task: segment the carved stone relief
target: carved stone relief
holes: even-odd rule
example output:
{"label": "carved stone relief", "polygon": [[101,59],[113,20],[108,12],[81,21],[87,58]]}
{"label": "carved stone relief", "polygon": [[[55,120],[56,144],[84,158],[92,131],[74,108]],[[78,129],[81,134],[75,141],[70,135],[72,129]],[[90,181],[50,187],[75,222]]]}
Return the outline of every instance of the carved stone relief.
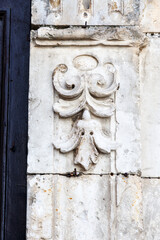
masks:
{"label": "carved stone relief", "polygon": [[[138,60],[137,50],[132,43],[131,32],[126,30],[131,39],[127,40],[111,41],[111,37],[115,38],[115,31],[112,36],[106,34],[101,36],[108,40],[103,45],[97,40],[90,40],[90,44],[94,44],[94,46],[84,46],[82,41],[78,40],[73,43],[72,39],[61,42],[59,39],[62,33],[60,29],[48,31],[48,26],[45,31],[38,31],[38,36],[31,46],[30,94],[29,140],[28,169],[29,173],[61,173],[73,171],[76,163],[77,172],[89,168],[88,173],[103,174],[107,174],[110,172],[136,172],[140,169],[139,125],[139,114],[138,107],[139,95]],[[53,143],[59,148],[64,147],[63,143],[69,142],[71,147],[75,149],[64,153],[53,147]],[[79,29],[79,33],[86,35],[85,31],[89,32],[90,36],[97,36],[97,32],[94,33],[92,29]],[[68,34],[73,28],[64,30],[65,38],[68,39]],[[84,155],[83,152],[87,155],[82,164],[79,156]],[[109,154],[106,153],[115,148],[115,141],[119,145]],[[77,140],[76,144],[74,148],[71,142]],[[115,30],[118,36],[123,33]],[[95,151],[90,155],[91,148]],[[95,139],[98,134],[98,144]],[[100,142],[100,137],[106,139]],[[57,40],[51,39],[53,35]],[[115,90],[120,83],[118,91]],[[133,40],[137,45],[138,40]],[[105,142],[107,145],[100,146]],[[53,80],[55,85],[53,90]],[[90,149],[85,152],[85,148]],[[93,163],[98,161],[98,165]],[[78,135],[79,140],[75,139]],[[55,135],[57,141],[54,141]],[[78,30],[76,27],[76,34]],[[80,42],[83,44],[79,46]]]}
{"label": "carved stone relief", "polygon": [[64,64],[59,64],[53,72],[53,84],[55,89],[61,97],[54,105],[54,111],[64,118],[71,117],[81,112],[81,115],[74,123],[71,133],[65,141],[61,140],[61,136],[56,136],[54,143],[55,148],[60,150],[63,153],[69,152],[75,149],[76,150],[74,162],[76,164],[80,164],[85,170],[89,170],[90,166],[97,163],[97,158],[100,152],[105,153],[109,153],[116,148],[116,144],[110,140],[109,135],[104,134],[101,125],[97,120],[93,120],[91,114],[101,118],[108,118],[113,115],[115,108],[111,95],[117,90],[117,86],[115,77],[116,71],[112,63],[104,63],[103,68],[99,67],[97,59],[92,56],[86,55],[81,55],[74,58],[73,63],[74,67],[80,71],[80,74],[72,75],[72,71]]}
{"label": "carved stone relief", "polygon": [[109,25],[134,25],[138,22],[139,12],[139,6],[140,4],[138,0],[100,0],[102,1],[96,0],[49,0],[32,0],[32,24],[38,25],[42,24],[53,25]]}
{"label": "carved stone relief", "polygon": [[[120,240],[131,239],[145,240],[160,239],[159,223],[160,213],[160,205],[158,200],[160,195],[159,138],[160,129],[159,98],[160,85],[159,76],[159,50],[160,45],[159,36],[160,22],[158,17],[160,4],[155,0],[32,0],[32,25],[36,30],[32,31],[30,70],[29,117],[28,172],[28,210],[27,239],[82,240],[111,240],[116,239]],[[141,4],[141,15],[139,20],[139,8]]]}

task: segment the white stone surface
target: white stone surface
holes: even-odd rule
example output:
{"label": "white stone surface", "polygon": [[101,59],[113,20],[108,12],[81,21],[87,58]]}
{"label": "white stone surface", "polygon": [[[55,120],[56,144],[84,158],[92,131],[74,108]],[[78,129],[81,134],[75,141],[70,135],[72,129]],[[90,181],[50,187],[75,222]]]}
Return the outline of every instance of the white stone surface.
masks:
{"label": "white stone surface", "polygon": [[88,240],[92,239],[94,240],[109,239],[110,231],[109,221],[110,209],[109,180],[107,176],[99,177],[101,176],[81,176],[83,177],[76,178],[54,177],[55,181],[56,188],[54,192],[55,199],[55,203],[54,208],[59,211],[55,211],[55,224],[53,232],[54,232],[54,240],[66,240],[64,239],[73,240],[71,239],[80,240]]}
{"label": "white stone surface", "polygon": [[[149,180],[134,176],[125,177],[121,176],[108,176],[84,175],[80,177],[75,177],[69,178],[62,176],[45,175],[28,176],[28,224],[27,239],[30,240],[42,239],[49,240],[91,240],[108,240],[112,239],[125,240],[132,240],[136,239],[141,240],[158,239],[159,231],[156,232],[156,228],[159,221],[160,210],[158,211],[159,204],[158,199],[160,192],[160,184],[159,180]],[[144,222],[145,229],[142,227]]]}
{"label": "white stone surface", "polygon": [[147,32],[151,32],[155,33],[160,32],[160,19],[159,15],[160,11],[160,1],[158,0],[141,0],[141,10],[140,19],[140,23],[142,30],[142,31]]}
{"label": "white stone surface", "polygon": [[54,221],[53,220],[53,211],[54,213],[53,206],[53,177],[48,175],[46,176],[42,176],[39,175],[35,176],[29,176],[28,179],[28,187],[27,214],[27,240],[53,240],[53,231],[52,226]]}
{"label": "white stone surface", "polygon": [[29,177],[28,182],[28,240],[37,240],[41,239],[50,240],[88,240],[92,239],[95,240],[110,239],[110,227],[109,223],[110,213],[110,207],[109,176],[83,176],[76,178],[69,178],[61,176],[53,176],[49,175],[43,176],[38,175]]}
{"label": "white stone surface", "polygon": [[140,4],[138,0],[101,0],[101,2],[98,0],[55,0],[32,0],[32,24],[37,25],[87,25],[133,25],[137,24],[139,15],[139,4]]}
{"label": "white stone surface", "polygon": [[[69,48],[63,47],[58,47],[54,48],[48,47],[36,47],[32,43],[31,50],[30,86],[30,108],[29,131],[29,138],[28,173],[56,173],[69,171],[73,171],[75,166],[73,162],[73,152],[63,154],[56,150],[53,151],[53,140],[54,136],[63,136],[64,138],[70,133],[74,119],[68,119],[59,118],[56,113],[54,118],[53,107],[54,103],[58,100],[57,95],[54,95],[52,83],[52,74],[54,69],[60,64],[66,64],[69,70],[69,76],[78,74],[82,74],[81,71],[76,69],[73,65],[73,61],[77,56],[86,55],[92,56],[98,60],[98,67],[90,71],[90,73],[104,73],[106,63],[112,63],[116,70],[116,82],[121,84],[116,96],[116,121],[112,119],[117,127],[117,132],[112,131],[109,119],[104,118],[101,119],[93,117],[93,118],[99,120],[104,132],[108,131],[112,133],[110,134],[117,137],[115,139],[119,145],[117,152],[116,166],[118,172],[125,172],[129,171],[134,172],[140,170],[140,161],[139,157],[140,153],[139,136],[139,111],[138,107],[139,95],[138,60],[137,48],[97,46],[93,47],[83,47],[79,48],[74,46]],[[107,173],[111,171],[110,160],[110,155],[104,154],[100,154],[97,165],[92,167],[90,172],[99,173]],[[79,165],[76,165],[79,170],[83,170],[77,166]]]}
{"label": "white stone surface", "polygon": [[[160,53],[160,41],[158,32],[160,32],[160,5],[159,0],[32,0],[32,26],[45,25],[32,32],[30,66],[29,118],[28,169],[27,235],[27,240],[160,240],[160,178],[160,166],[159,162],[160,150],[160,69],[159,65]],[[79,177],[66,177],[64,173],[73,172],[75,166],[78,174],[82,171]],[[139,19],[139,4],[141,9]],[[112,102],[108,102],[109,97]]]}
{"label": "white stone surface", "polygon": [[[34,51],[38,49],[36,49],[31,45],[30,64],[30,82],[29,105],[29,132],[28,155],[28,172],[33,172],[29,169],[34,169],[33,173],[34,172],[39,172],[44,173],[53,171],[53,148],[52,144],[53,140],[53,113],[52,109],[53,95],[52,82],[50,79],[52,75],[52,63],[48,64],[47,61],[44,67],[44,61],[46,60],[43,56],[41,51]],[[46,70],[48,75],[46,77]]]}
{"label": "white stone surface", "polygon": [[150,38],[150,42],[149,46],[144,49],[141,55],[141,132],[142,154],[142,172],[143,176],[148,177],[159,177],[160,175],[160,116],[160,77],[159,79],[160,73],[159,61],[160,57],[160,38]]}
{"label": "white stone surface", "polygon": [[159,240],[160,238],[160,220],[159,222],[160,216],[160,200],[159,202],[160,196],[160,179],[143,179],[143,213],[144,233],[144,239],[147,240]]}
{"label": "white stone surface", "polygon": [[143,201],[142,196],[142,189],[141,178],[136,176],[132,176],[126,177],[121,176],[117,177],[117,204],[116,209],[117,213],[116,218],[117,224],[116,235],[115,239],[118,240],[141,240],[143,239],[147,240],[146,239],[142,237],[144,236],[143,229],[143,224],[142,205]]}
{"label": "white stone surface", "polygon": [[[126,49],[124,48],[121,53],[121,57],[118,61],[117,66],[117,78],[119,78],[120,87],[116,94],[116,119],[117,125],[116,136],[116,140],[120,145],[116,152],[116,166],[117,172],[123,173],[128,172],[137,172],[141,170],[141,161],[140,154],[141,156],[140,141],[140,120],[139,115],[140,91],[138,62],[137,49]],[[123,72],[123,75],[120,75],[120,72]],[[118,59],[118,55],[114,57]]]}

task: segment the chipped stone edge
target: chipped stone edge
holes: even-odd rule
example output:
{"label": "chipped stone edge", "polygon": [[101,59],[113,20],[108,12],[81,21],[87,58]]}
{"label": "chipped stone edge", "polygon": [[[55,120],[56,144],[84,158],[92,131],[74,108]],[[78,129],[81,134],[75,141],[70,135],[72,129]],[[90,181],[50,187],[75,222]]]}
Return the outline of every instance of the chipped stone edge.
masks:
{"label": "chipped stone edge", "polygon": [[45,27],[41,27],[37,30],[31,30],[31,39],[35,44],[35,46],[47,47],[54,46],[93,46],[97,45],[112,46],[117,46],[144,47],[148,44],[148,38],[145,34],[141,32],[139,27],[106,27],[101,26],[97,27],[71,27],[65,28]]}

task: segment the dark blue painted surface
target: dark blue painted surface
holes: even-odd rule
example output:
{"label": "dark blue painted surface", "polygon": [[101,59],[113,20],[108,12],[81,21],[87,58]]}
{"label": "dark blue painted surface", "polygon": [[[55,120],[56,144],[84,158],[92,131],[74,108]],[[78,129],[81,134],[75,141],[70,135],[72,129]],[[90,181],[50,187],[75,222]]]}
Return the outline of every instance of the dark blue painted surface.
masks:
{"label": "dark blue painted surface", "polygon": [[1,120],[0,129],[0,170],[1,182],[0,180],[1,198],[0,200],[1,204],[1,240],[22,240],[26,239],[26,179],[27,155],[28,127],[28,93],[29,71],[29,44],[30,22],[30,1],[10,0],[1,0],[0,3],[0,122]]}

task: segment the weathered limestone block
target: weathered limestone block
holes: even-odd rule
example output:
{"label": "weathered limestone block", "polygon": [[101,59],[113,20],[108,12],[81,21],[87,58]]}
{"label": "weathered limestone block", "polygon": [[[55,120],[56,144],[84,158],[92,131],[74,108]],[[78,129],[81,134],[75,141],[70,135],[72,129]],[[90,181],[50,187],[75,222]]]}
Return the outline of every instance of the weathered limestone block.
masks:
{"label": "weathered limestone block", "polygon": [[54,193],[55,199],[55,203],[54,207],[55,211],[54,216],[55,216],[54,237],[53,239],[57,240],[61,239],[62,240],[68,239],[69,240],[75,239],[76,240],[81,240],[85,239],[88,240],[92,239],[94,240],[109,239],[110,233],[109,217],[110,215],[110,201],[109,184],[109,180],[108,176],[83,176],[79,178],[54,177],[54,183],[56,187]]}
{"label": "weathered limestone block", "polygon": [[[53,116],[52,105],[51,105],[53,97],[52,83],[46,75],[46,70],[49,66],[47,61],[44,67],[44,60],[41,51],[34,51],[34,49],[31,45],[30,64],[30,82],[29,105],[29,138],[28,149],[29,153],[28,158],[28,171],[31,172],[49,173],[53,171],[53,148],[52,144],[53,140]],[[52,66],[51,65],[49,70],[48,68],[47,74],[49,71],[52,75]]]}
{"label": "weathered limestone block", "polygon": [[52,231],[53,231],[52,227],[53,223],[53,211],[54,213],[53,204],[53,177],[48,175],[47,176],[43,175],[43,176],[38,175],[36,176],[28,176],[28,188],[27,219],[27,240],[38,240],[42,239],[47,240],[53,240],[53,235]]}
{"label": "weathered limestone block", "polygon": [[143,201],[142,196],[142,189],[141,178],[136,176],[132,176],[126,177],[120,176],[118,177],[117,178],[117,201],[116,212],[117,210],[116,219],[116,227],[117,225],[116,235],[115,239],[120,240],[140,240],[144,239],[147,240],[144,238],[143,227],[143,218],[142,205]]}
{"label": "weathered limestone block", "polygon": [[[159,157],[160,153],[160,85],[159,81],[160,71],[159,63],[160,55],[160,42],[159,38],[160,24],[159,16],[160,4],[158,0],[37,0],[32,0],[32,26],[45,25],[36,31],[32,31],[30,65],[29,118],[28,169],[28,183],[27,240],[160,240],[160,210],[160,179],[147,179],[147,177],[160,177]],[[147,34],[148,40],[141,32],[155,32],[158,34]],[[139,10],[141,14],[139,21]],[[138,26],[140,22],[141,31]]]}
{"label": "weathered limestone block", "polygon": [[141,56],[141,131],[142,153],[142,172],[143,176],[148,177],[160,177],[160,136],[160,99],[159,95],[160,91],[160,69],[159,64],[160,54],[159,50],[160,46],[160,38],[150,38],[150,44],[142,51]]}
{"label": "weathered limestone block", "polygon": [[145,236],[144,237],[145,240],[159,240],[160,238],[160,220],[159,222],[160,216],[160,200],[159,202],[160,196],[160,179],[143,179],[143,214],[144,232]]}
{"label": "weathered limestone block", "polygon": [[[126,172],[134,172],[138,173],[141,169],[141,161],[140,154],[141,156],[140,141],[140,127],[139,110],[140,90],[138,62],[138,51],[135,47],[134,49],[123,49],[124,53],[121,53],[122,59],[119,59],[119,73],[123,70],[123,76],[121,75],[119,80],[120,86],[119,90],[116,94],[116,120],[117,124],[116,135],[116,140],[121,146],[117,148],[116,155],[116,166],[117,172],[123,173]],[[125,58],[126,57],[129,59],[125,60]]]}
{"label": "weathered limestone block", "polygon": [[[49,40],[43,39],[42,33],[47,36],[48,27],[45,32],[41,32],[41,39],[37,38],[31,45],[30,91],[29,143],[28,173],[55,173],[71,171],[76,167],[79,171],[88,170],[93,173],[107,173],[111,171],[126,172],[137,172],[141,169],[140,162],[139,106],[139,97],[138,48],[134,45],[132,40],[123,40],[111,41],[114,36],[110,37],[110,41],[105,41],[104,46],[96,40],[87,42],[85,47],[74,46],[74,44],[68,40],[61,42],[61,47],[51,47],[57,45],[51,36]],[[114,156],[109,154],[111,150],[116,150],[116,161]],[[103,140],[103,136],[107,136],[107,140]],[[82,42],[77,40],[78,46]],[[53,149],[53,145],[60,150]],[[87,135],[81,130],[85,129]],[[126,47],[127,44],[133,47]],[[67,43],[71,47],[66,47]],[[60,140],[64,144],[59,144]],[[95,47],[89,46],[90,43]]]}
{"label": "weathered limestone block", "polygon": [[37,25],[133,25],[137,24],[139,15],[139,0],[101,0],[99,3],[99,0],[56,0],[32,0],[32,24]]}
{"label": "weathered limestone block", "polygon": [[68,178],[61,176],[52,176],[48,175],[44,176],[36,175],[28,178],[28,189],[29,193],[28,198],[28,240],[37,240],[41,239],[50,240],[88,240],[92,239],[95,240],[110,239],[110,227],[109,223],[110,213],[110,207],[109,176],[84,176],[77,178]]}
{"label": "weathered limestone block", "polygon": [[73,26],[71,27],[67,27],[63,29],[54,27],[41,27],[36,31],[32,31],[32,38],[35,39],[36,46],[63,46],[88,46],[86,45],[93,46],[97,45],[112,46],[135,46],[140,47],[138,46],[144,45],[143,46],[147,44],[147,39],[145,34],[141,33],[139,27],[128,26],[124,27],[123,26],[119,27],[101,26],[90,26],[84,28],[82,27],[77,27]]}
{"label": "weathered limestone block", "polygon": [[156,0],[141,0],[141,18],[140,16],[142,31],[147,32],[151,32],[155,33],[160,32],[160,20],[159,16],[160,10],[160,1]]}
{"label": "weathered limestone block", "polygon": [[[39,175],[28,177],[28,231],[27,235],[29,240],[43,239],[48,240],[91,240],[105,240],[116,239],[120,240],[135,239],[143,240],[143,225],[142,202],[142,191],[141,178],[136,176],[122,177],[124,176],[108,176],[84,175],[79,177],[69,178],[57,175]],[[149,188],[145,188],[144,196],[145,202],[147,204],[147,197],[150,192]],[[148,215],[147,211],[148,205],[145,205],[145,210],[144,215]]]}

